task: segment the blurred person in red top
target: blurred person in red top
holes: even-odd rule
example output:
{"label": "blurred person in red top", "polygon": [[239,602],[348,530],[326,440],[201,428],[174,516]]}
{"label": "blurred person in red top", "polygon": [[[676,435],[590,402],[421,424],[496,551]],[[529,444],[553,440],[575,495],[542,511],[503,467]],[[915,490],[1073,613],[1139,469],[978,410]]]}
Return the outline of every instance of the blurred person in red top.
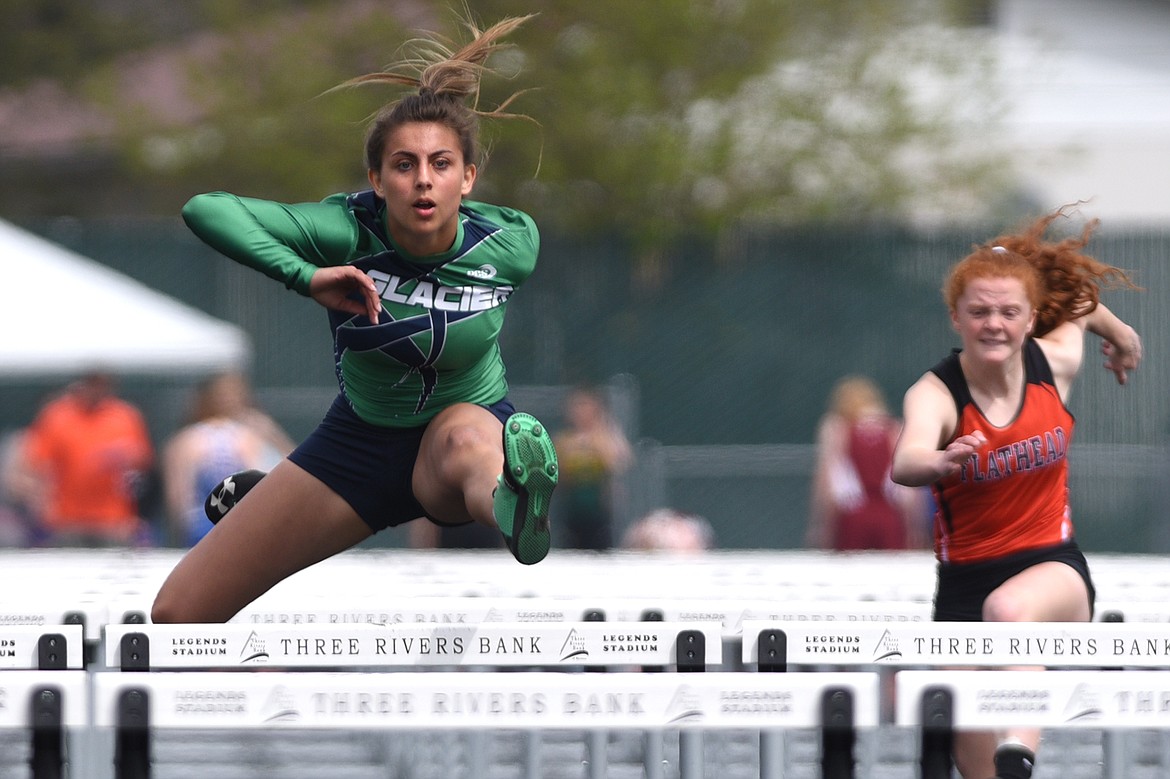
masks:
{"label": "blurred person in red top", "polygon": [[905,487],[891,481],[890,472],[895,444],[901,429],[901,421],[892,415],[877,384],[867,376],[851,375],[839,380],[831,392],[829,407],[818,425],[815,467],[811,485],[810,516],[805,540],[809,547],[839,551],[860,550],[897,550],[926,547],[927,495],[925,489]]}
{"label": "blurred person in red top", "polygon": [[139,516],[138,493],[153,459],[153,449],[143,416],[136,407],[115,395],[115,378],[105,371],[93,370],[68,386],[61,394],[46,403],[28,429],[25,437],[22,466],[39,485],[38,513],[45,543],[55,546],[107,547],[138,544],[145,535],[145,524]]}

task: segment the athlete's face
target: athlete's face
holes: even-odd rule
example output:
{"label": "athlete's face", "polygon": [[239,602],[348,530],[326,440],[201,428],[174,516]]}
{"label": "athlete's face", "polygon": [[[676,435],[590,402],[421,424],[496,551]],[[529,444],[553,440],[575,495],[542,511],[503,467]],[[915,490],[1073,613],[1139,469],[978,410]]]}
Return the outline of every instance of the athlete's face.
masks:
{"label": "athlete's face", "polygon": [[1034,325],[1035,313],[1027,297],[1023,283],[1018,279],[1010,277],[972,279],[957,301],[951,322],[961,338],[964,350],[970,357],[989,362],[1005,362],[1020,351],[1024,342]]}
{"label": "athlete's face", "polygon": [[464,161],[458,135],[443,124],[412,122],[401,125],[386,137],[380,169],[369,171],[369,179],[376,193],[386,201],[388,231],[399,247],[416,257],[444,252],[452,246],[457,232],[458,209],[463,197],[470,193],[476,177],[476,166]]}

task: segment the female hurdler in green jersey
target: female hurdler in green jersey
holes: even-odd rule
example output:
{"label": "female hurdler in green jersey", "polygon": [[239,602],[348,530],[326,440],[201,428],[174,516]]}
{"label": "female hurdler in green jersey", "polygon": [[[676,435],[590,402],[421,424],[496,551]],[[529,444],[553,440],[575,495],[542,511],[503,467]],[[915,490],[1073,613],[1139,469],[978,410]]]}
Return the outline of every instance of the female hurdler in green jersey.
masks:
{"label": "female hurdler in green jersey", "polygon": [[207,500],[208,517],[218,523],[175,567],[158,593],[152,611],[153,622],[223,622],[288,575],[353,546],[381,529],[424,517],[445,526],[475,522],[499,527],[511,552],[525,565],[540,561],[549,550],[548,503],[559,474],[549,434],[531,415],[513,412],[497,340],[509,297],[534,270],[540,239],[532,219],[519,211],[466,200],[477,178],[479,112],[466,103],[478,90],[487,59],[525,18],[507,19],[482,32],[469,24],[474,39],[455,54],[435,44],[424,48],[432,56],[348,83],[379,81],[412,87],[411,93],[380,111],[368,131],[365,152],[371,190],[293,206],[217,193],[195,196],[182,211],[195,234],[227,257],[264,273],[329,309],[340,393],[318,428],[271,472],[230,474]]}

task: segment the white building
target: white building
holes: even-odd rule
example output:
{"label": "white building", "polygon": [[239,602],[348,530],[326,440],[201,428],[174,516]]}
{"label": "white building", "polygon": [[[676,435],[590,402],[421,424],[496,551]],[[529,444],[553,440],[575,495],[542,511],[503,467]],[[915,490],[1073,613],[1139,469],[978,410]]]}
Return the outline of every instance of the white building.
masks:
{"label": "white building", "polygon": [[1084,210],[1113,228],[1121,224],[1170,225],[1170,70],[1170,4],[1164,0],[1001,0],[996,7],[995,25],[1001,36],[1004,88],[1010,107],[1005,128],[1026,195],[1046,208],[1077,200],[1090,200]]}

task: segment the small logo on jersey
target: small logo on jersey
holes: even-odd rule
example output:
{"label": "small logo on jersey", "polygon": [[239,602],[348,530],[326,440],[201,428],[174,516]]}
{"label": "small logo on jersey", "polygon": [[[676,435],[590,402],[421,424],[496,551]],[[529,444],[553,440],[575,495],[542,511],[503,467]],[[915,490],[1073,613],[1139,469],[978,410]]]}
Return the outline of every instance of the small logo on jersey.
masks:
{"label": "small logo on jersey", "polygon": [[496,268],[489,264],[486,264],[476,269],[468,271],[468,275],[475,278],[484,279],[489,279],[494,278],[497,274]]}

